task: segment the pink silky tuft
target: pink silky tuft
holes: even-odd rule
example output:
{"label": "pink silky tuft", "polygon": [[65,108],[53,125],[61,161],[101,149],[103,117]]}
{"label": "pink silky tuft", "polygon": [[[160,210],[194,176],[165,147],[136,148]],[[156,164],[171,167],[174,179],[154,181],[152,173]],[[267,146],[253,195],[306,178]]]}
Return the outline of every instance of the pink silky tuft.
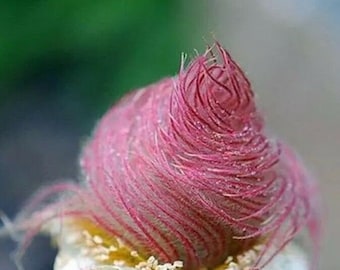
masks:
{"label": "pink silky tuft", "polygon": [[304,227],[308,225],[315,247],[318,246],[319,224],[316,199],[318,194],[315,184],[291,149],[282,143],[268,136],[264,129],[264,121],[256,106],[251,86],[241,69],[224,49],[217,43],[203,55],[198,56],[186,67],[182,66],[178,76],[166,79],[131,93],[110,109],[98,124],[92,138],[85,147],[81,159],[81,165],[85,180],[80,189],[70,185],[63,188],[74,193],[64,202],[58,202],[48,208],[55,209],[64,203],[70,205],[66,214],[87,216],[135,249],[156,256],[165,261],[183,260],[185,269],[198,269],[203,266],[212,268],[224,261],[227,256],[237,254],[254,243],[262,241],[266,246],[255,266],[262,267]]}

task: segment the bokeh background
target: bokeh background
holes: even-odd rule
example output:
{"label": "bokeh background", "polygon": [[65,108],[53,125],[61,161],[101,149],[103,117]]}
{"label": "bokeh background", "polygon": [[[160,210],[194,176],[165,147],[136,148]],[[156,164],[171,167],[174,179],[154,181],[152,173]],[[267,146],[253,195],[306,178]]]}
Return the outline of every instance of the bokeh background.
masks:
{"label": "bokeh background", "polygon": [[[164,77],[176,74],[179,66],[181,51],[194,56],[194,49],[202,50],[216,36],[246,71],[258,96],[259,103],[266,116],[270,130],[294,146],[319,180],[323,198],[325,234],[322,249],[320,269],[339,269],[338,246],[340,239],[339,197],[340,187],[340,88],[340,22],[338,16],[340,12],[340,1],[334,0],[185,0],[114,0],[108,1],[46,0],[19,1],[1,0],[0,5],[0,209],[12,218],[32,193],[40,187],[59,180],[79,178],[77,160],[82,144],[90,134],[98,118],[120,97],[126,92]],[[33,244],[23,260],[26,270],[45,270],[52,269],[54,250],[49,247],[49,240],[39,237]],[[0,240],[0,269],[11,270],[16,269],[8,254],[15,249],[15,243],[8,240]]]}

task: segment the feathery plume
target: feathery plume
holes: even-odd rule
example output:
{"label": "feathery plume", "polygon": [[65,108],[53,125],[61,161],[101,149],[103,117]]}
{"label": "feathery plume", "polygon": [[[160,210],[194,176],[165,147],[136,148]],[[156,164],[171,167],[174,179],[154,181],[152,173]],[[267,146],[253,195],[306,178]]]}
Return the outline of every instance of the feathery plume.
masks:
{"label": "feathery plume", "polygon": [[243,72],[218,42],[185,67],[184,59],[178,76],[165,79],[129,94],[107,112],[98,124],[91,139],[84,148],[80,163],[85,180],[80,184],[60,184],[43,191],[37,202],[57,192],[69,193],[34,214],[27,222],[27,213],[20,218],[21,228],[28,229],[27,239],[50,220],[63,219],[81,220],[80,224],[91,223],[105,232],[106,238],[112,239],[116,237],[132,250],[137,250],[142,257],[155,256],[162,262],[182,261],[184,269],[218,268],[229,256],[237,256],[257,245],[263,246],[251,266],[263,267],[294,238],[297,233],[307,225],[317,248],[319,228],[316,206],[317,191],[314,183],[291,149],[279,141],[268,136],[262,116],[256,107],[254,96],[250,83]]}

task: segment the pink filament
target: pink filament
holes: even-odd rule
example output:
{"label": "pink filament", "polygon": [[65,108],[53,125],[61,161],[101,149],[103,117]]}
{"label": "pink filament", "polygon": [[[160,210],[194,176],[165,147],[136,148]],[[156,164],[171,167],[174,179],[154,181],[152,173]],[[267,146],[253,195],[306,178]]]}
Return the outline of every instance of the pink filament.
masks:
{"label": "pink filament", "polygon": [[[254,267],[262,267],[307,224],[317,253],[319,230],[319,221],[315,210],[317,193],[315,186],[302,165],[288,147],[268,137],[264,130],[264,121],[256,108],[250,84],[242,71],[221,46],[217,43],[203,55],[198,57],[186,67],[182,67],[178,76],[169,78],[129,94],[108,112],[99,123],[92,138],[85,148],[80,162],[86,182],[79,190],[73,185],[56,186],[46,190],[47,194],[67,190],[72,192],[70,199],[57,202],[43,210],[38,221],[39,225],[54,215],[44,218],[44,213],[63,207],[62,215],[85,215],[114,235],[121,238],[134,249],[154,255],[165,261],[183,260],[186,269],[198,269],[202,266],[213,267],[224,261],[228,255],[234,255],[258,239],[265,239],[266,246]],[[56,210],[54,216],[61,215]]]}
{"label": "pink filament", "polygon": [[216,43],[217,57],[210,48],[203,56],[198,56],[186,69],[182,68],[178,76],[166,79],[132,93],[111,109],[99,123],[92,139],[86,147],[81,162],[88,185],[99,205],[98,220],[115,228],[115,232],[139,249],[146,250],[165,260],[183,259],[187,269],[195,269],[201,266],[213,266],[223,261],[240,239],[255,239],[262,236],[268,237],[268,245],[275,245],[275,251],[280,250],[310,219],[312,214],[310,193],[312,189],[300,163],[294,162],[295,158],[288,148],[267,137],[263,129],[263,120],[255,106],[253,93],[249,82],[242,71],[221,46]]}

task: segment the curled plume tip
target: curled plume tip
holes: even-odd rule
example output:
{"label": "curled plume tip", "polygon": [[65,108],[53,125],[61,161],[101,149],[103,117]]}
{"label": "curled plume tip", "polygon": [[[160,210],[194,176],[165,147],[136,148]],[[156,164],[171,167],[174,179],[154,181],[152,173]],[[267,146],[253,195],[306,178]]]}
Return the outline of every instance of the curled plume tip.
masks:
{"label": "curled plume tip", "polygon": [[301,229],[308,225],[316,247],[318,235],[318,219],[315,209],[314,194],[317,194],[314,183],[292,150],[281,142],[268,136],[263,118],[256,106],[250,83],[241,69],[222,46],[217,42],[185,66],[183,59],[179,74],[133,92],[129,94],[109,110],[99,122],[92,137],[84,148],[81,158],[81,164],[84,180],[79,186],[66,184],[52,190],[69,192],[67,198],[56,202],[38,212],[41,227],[46,220],[59,216],[88,219],[109,234],[122,240],[127,246],[145,256],[155,255],[162,262],[182,260],[186,269],[214,268],[220,266],[229,256],[236,256],[256,245],[262,246],[252,267],[263,267],[294,238]]}

